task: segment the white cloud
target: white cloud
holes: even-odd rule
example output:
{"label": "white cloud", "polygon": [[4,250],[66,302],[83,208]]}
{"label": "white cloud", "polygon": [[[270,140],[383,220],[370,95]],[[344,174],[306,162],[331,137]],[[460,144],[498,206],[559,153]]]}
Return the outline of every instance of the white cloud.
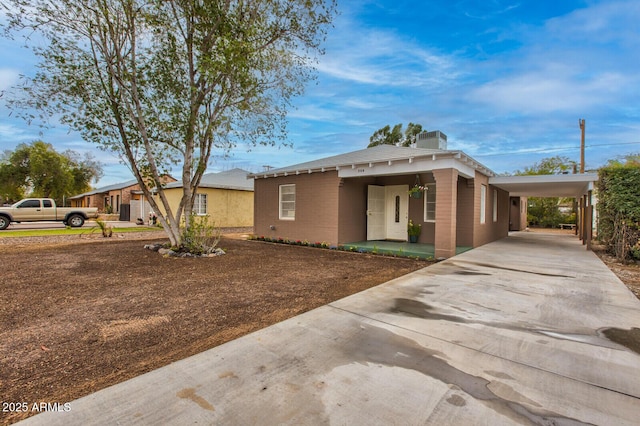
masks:
{"label": "white cloud", "polygon": [[19,71],[9,68],[0,68],[0,91],[7,90],[18,82],[19,78]]}
{"label": "white cloud", "polygon": [[457,66],[451,56],[439,53],[436,49],[431,49],[393,31],[365,27],[361,23],[349,19],[349,15],[338,18],[335,29],[330,33],[327,45],[327,54],[320,58],[317,68],[320,72],[341,80],[375,86],[408,87],[441,85],[458,76]]}
{"label": "white cloud", "polygon": [[521,27],[521,34],[511,34],[521,43],[521,47],[514,51],[495,54],[485,62],[486,81],[471,88],[465,99],[500,113],[541,114],[587,112],[607,106],[627,102],[631,95],[637,96],[640,79],[637,73],[640,62],[636,46],[640,31],[637,22],[640,18],[640,3],[623,1],[596,4],[550,20],[540,27]]}
{"label": "white cloud", "polygon": [[516,111],[522,113],[538,113],[542,112],[551,113],[561,111],[574,111],[578,109],[586,110],[611,100],[610,98],[623,94],[624,89],[630,83],[629,78],[618,73],[603,73],[584,79],[570,74],[564,75],[559,74],[549,69],[539,71],[509,76],[495,80],[480,86],[472,91],[469,96],[470,100],[486,105],[499,111]]}
{"label": "white cloud", "polygon": [[[622,1],[605,1],[582,9],[578,9],[568,15],[552,19],[547,22],[544,29],[549,36],[568,42],[575,40],[584,41],[588,39],[590,44],[601,45],[607,44],[612,42],[637,44],[637,38],[640,33],[638,22],[640,18],[640,3],[634,0],[626,0]],[[580,50],[585,50],[584,45],[576,44],[574,48]]]}

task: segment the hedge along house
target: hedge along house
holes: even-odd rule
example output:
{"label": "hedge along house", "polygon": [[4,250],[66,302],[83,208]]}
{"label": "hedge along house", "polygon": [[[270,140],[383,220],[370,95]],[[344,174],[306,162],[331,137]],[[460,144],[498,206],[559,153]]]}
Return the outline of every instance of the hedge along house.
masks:
{"label": "hedge along house", "polygon": [[[447,258],[456,255],[456,246],[476,247],[508,235],[510,220],[510,201],[508,192],[490,184],[488,180],[496,174],[461,151],[446,150],[446,135],[439,131],[419,134],[415,147],[400,147],[384,145],[250,175],[254,179],[255,215],[254,233],[259,236],[280,237],[295,240],[323,241],[333,244],[344,244],[366,240],[408,241],[407,224],[409,220],[423,228],[417,243],[434,244],[436,258]],[[425,191],[418,191],[419,198],[415,198],[408,193],[413,186],[424,187]]]}
{"label": "hedge along house", "polygon": [[[211,224],[220,227],[249,227],[253,225],[254,215],[254,181],[247,179],[248,171],[236,168],[227,171],[215,173],[208,173],[203,175],[199,186],[196,192],[193,213],[200,216],[208,216]],[[183,195],[181,180],[165,186],[165,192],[174,214]],[[156,196],[158,204],[162,206],[161,202]]]}

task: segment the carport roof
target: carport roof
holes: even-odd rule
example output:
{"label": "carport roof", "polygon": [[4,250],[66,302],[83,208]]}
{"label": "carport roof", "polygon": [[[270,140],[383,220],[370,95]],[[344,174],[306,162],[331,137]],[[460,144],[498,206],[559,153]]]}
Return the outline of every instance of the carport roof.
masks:
{"label": "carport roof", "polygon": [[594,173],[586,174],[539,175],[515,176],[496,176],[489,179],[490,184],[509,192],[510,196],[535,197],[580,197],[594,188],[594,184],[598,179],[598,175]]}

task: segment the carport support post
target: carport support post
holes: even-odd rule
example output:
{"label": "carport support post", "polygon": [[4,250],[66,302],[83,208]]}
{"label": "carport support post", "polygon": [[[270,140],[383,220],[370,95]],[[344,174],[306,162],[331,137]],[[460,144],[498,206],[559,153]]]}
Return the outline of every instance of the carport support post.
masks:
{"label": "carport support post", "polygon": [[591,251],[591,247],[593,228],[593,214],[592,193],[590,190],[585,197],[585,212],[583,217],[584,225],[584,238],[583,243],[586,244],[586,249]]}
{"label": "carport support post", "polygon": [[585,200],[585,196],[580,197],[579,206],[579,211],[577,216],[578,222],[578,228],[579,230],[578,235],[579,239],[583,241],[584,243],[584,220]]}
{"label": "carport support post", "polygon": [[457,213],[457,191],[458,171],[455,169],[439,169],[433,171],[433,175],[436,182],[436,206],[435,237],[434,242],[436,259],[453,257],[456,253]]}

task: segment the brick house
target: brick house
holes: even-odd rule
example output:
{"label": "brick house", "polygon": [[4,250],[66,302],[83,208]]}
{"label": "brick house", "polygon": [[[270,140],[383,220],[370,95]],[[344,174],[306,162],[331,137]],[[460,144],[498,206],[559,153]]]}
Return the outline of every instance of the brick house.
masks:
{"label": "brick house", "polygon": [[[120,220],[135,222],[137,218],[145,218],[151,209],[148,202],[145,198],[137,180],[132,180],[103,187],[78,195],[69,198],[72,207],[97,207],[99,212],[104,213],[108,212],[120,215]],[[167,175],[162,177],[165,183],[175,182],[177,180],[172,177]]]}
{"label": "brick house", "polygon": [[[457,248],[477,247],[507,236],[509,232],[527,228],[527,197],[568,197],[577,200],[579,208],[576,233],[589,248],[593,226],[594,199],[592,193],[598,178],[597,174],[522,176],[499,176],[462,151],[447,150],[447,136],[439,131],[420,133],[413,147],[379,146],[249,175],[254,179],[254,233],[259,236],[296,240],[323,241],[333,245],[382,240],[407,241],[407,222],[421,225],[422,231],[417,242],[434,245],[435,258],[454,257]],[[416,199],[409,191],[415,187],[422,187]]]}
{"label": "brick house", "polygon": [[[461,151],[446,150],[446,135],[439,131],[420,134],[414,148],[383,145],[251,175],[254,179],[255,198],[254,231],[255,235],[343,244],[366,240],[388,240],[407,241],[407,221],[422,225],[422,230],[417,243],[434,244],[436,258],[455,256],[457,246],[476,247],[507,236],[510,227],[519,229],[527,212],[522,211],[516,221],[511,220],[510,198],[508,192],[489,183],[495,173]],[[424,187],[416,199],[408,193],[415,186]]]}

